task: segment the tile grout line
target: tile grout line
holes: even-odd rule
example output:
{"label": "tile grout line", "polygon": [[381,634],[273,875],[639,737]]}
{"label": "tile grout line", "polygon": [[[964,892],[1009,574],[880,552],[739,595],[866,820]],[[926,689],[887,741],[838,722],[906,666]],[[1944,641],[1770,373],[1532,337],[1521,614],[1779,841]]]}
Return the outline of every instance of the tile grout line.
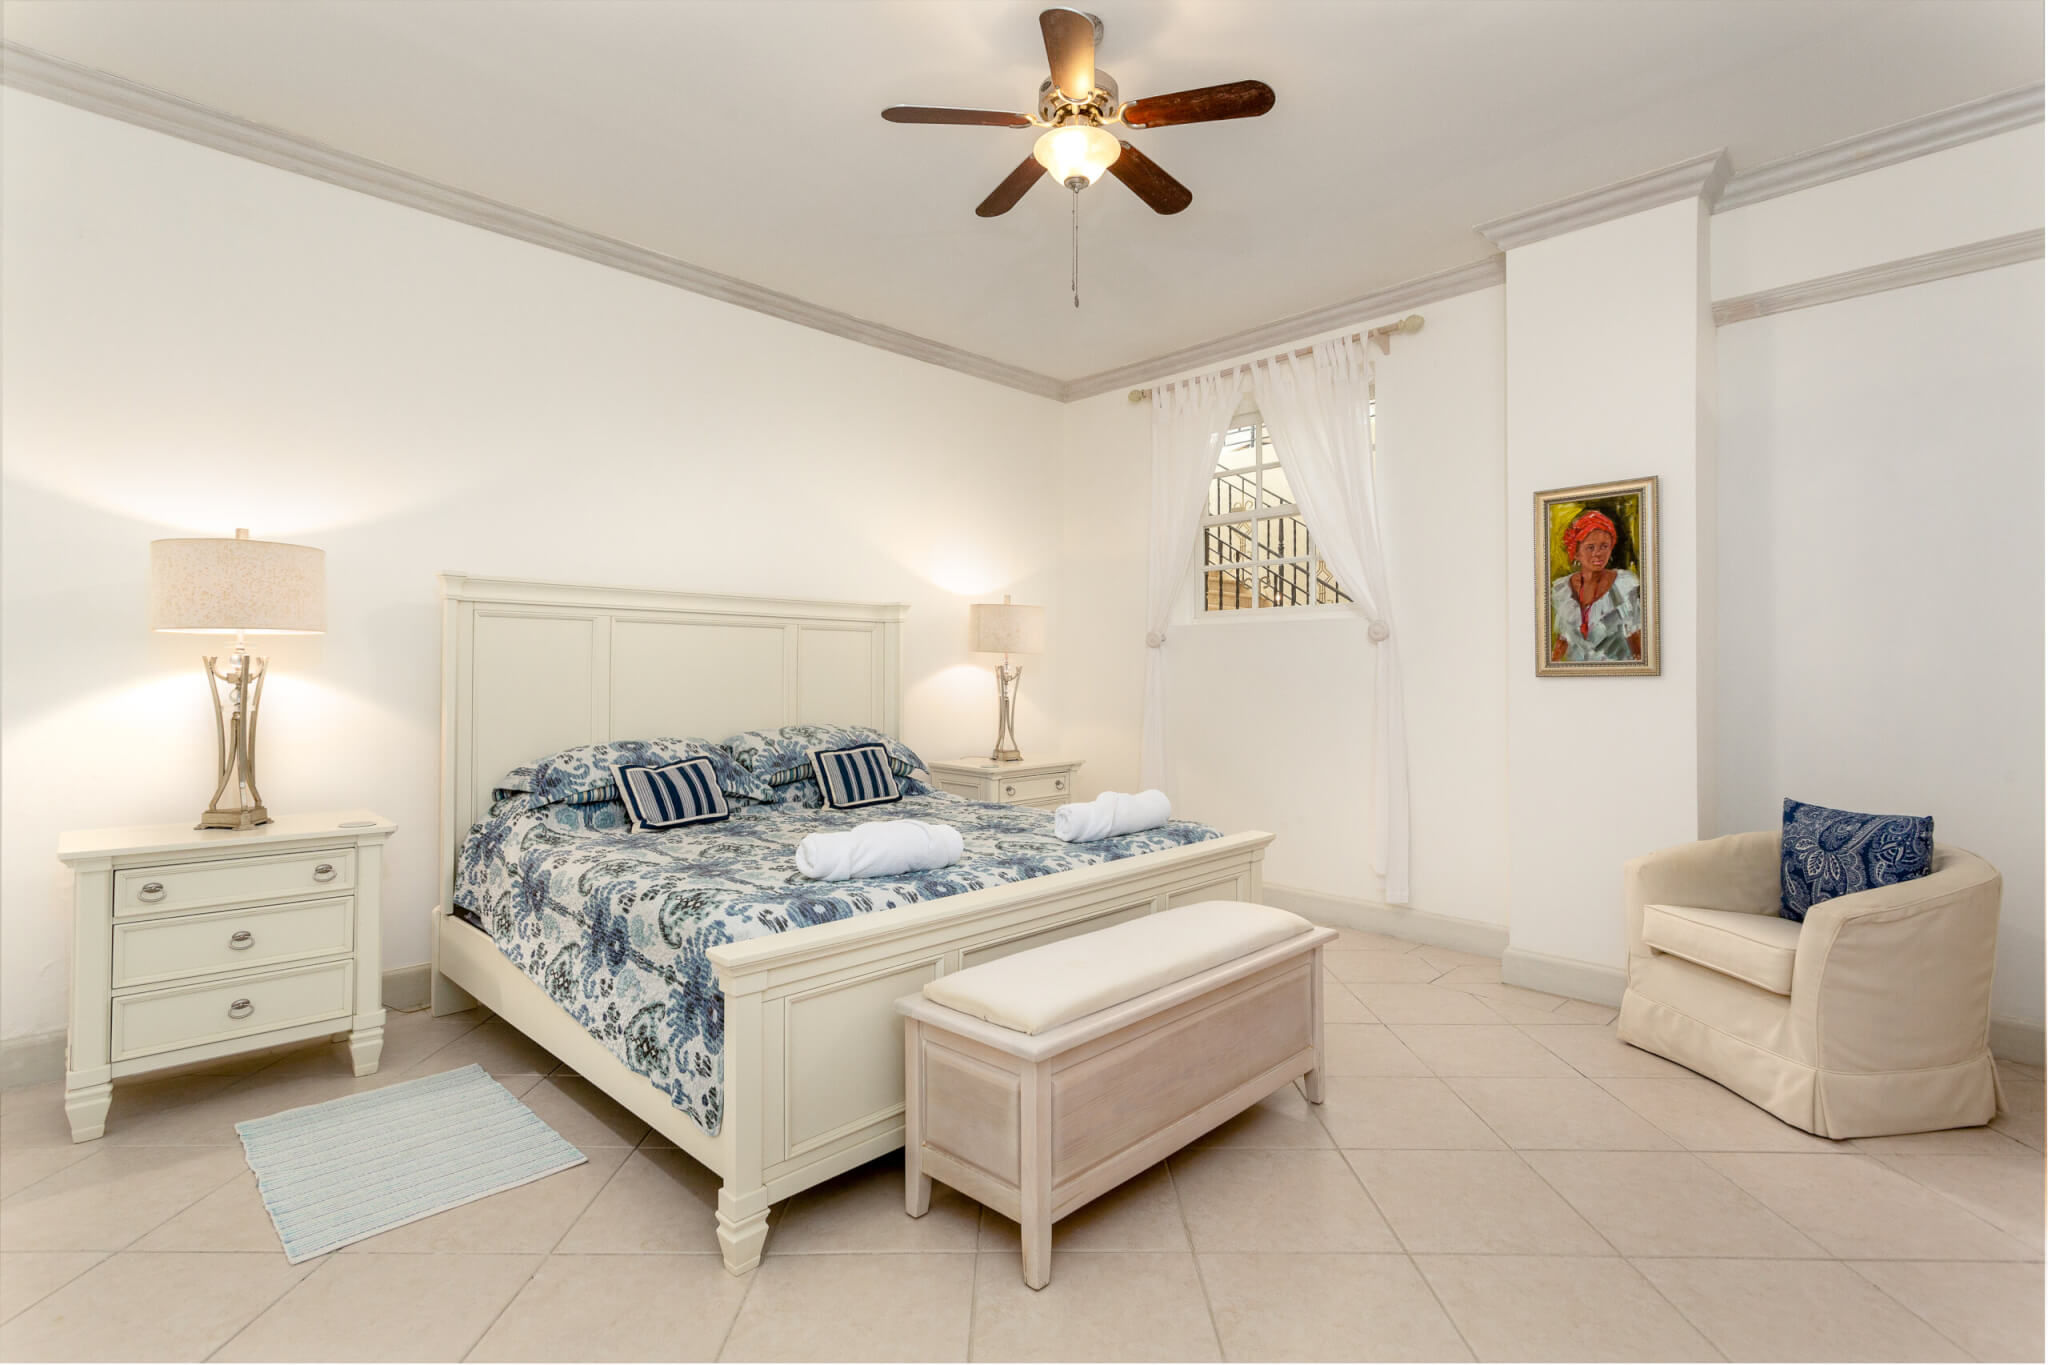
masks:
{"label": "tile grout line", "polygon": [[1858,1265],[1846,1260],[1837,1260],[1836,1264],[1842,1265],[1852,1274],[1870,1286],[1886,1300],[1895,1304],[1913,1318],[1920,1321],[1943,1340],[1953,1345],[1968,1359],[1982,1359],[1962,1343],[1936,1325],[1863,1272]]}
{"label": "tile grout line", "polygon": [[1198,1288],[1202,1296],[1217,1351],[1217,1358],[1220,1362],[1228,1358],[1222,1342],[1214,1305],[1202,1268],[1199,1250],[1195,1241],[1171,1166],[1171,1155],[1160,1163],[1164,1170],[1187,1243],[1190,1260],[1197,1277]]}
{"label": "tile grout line", "polygon": [[605,1180],[599,1184],[586,1201],[567,1221],[549,1248],[541,1253],[527,1279],[518,1286],[462,1352],[460,1359],[467,1362],[502,1317],[536,1279],[565,1239],[602,1193],[625,1168],[638,1148],[636,1143]]}
{"label": "tile grout line", "polygon": [[[1416,1261],[1415,1256],[1391,1219],[1387,1217],[1360,1173],[1344,1154],[1348,1149],[1336,1145],[1336,1151],[1394,1240],[1402,1255],[1464,1347],[1472,1360],[1477,1361],[1480,1356],[1457,1319],[1451,1312],[1434,1284]],[[1322,1106],[1318,1105],[1311,1109],[1320,1124]],[[1326,1135],[1335,1143],[1335,1138],[1324,1125]]]}
{"label": "tile grout line", "polygon": [[970,1273],[968,1300],[967,1348],[962,1357],[963,1361],[970,1362],[975,1361],[975,1327],[977,1315],[980,1268],[983,1258],[979,1243],[981,1223],[988,1213],[984,1205],[976,1221],[976,1238],[973,1263]]}
{"label": "tile grout line", "polygon": [[[1725,1361],[1729,1357],[1707,1333],[1691,1320],[1676,1303],[1672,1302],[1652,1280],[1633,1265],[1627,1256],[1621,1253],[1610,1238],[1581,1210],[1561,1191],[1554,1186],[1534,1163],[1528,1161],[1521,1151],[1507,1142],[1492,1125],[1474,1109],[1471,1111],[1481,1124],[1499,1140],[1507,1150],[1514,1153],[1524,1166],[1528,1169],[1568,1208],[1577,1216],[1606,1244],[1615,1251],[1616,1256],[1649,1290],[1656,1297],[1668,1305],[1681,1322],[1685,1323],[1707,1346]],[[1446,1087],[1461,1103],[1465,1103],[1464,1097],[1447,1084]],[[1566,1066],[1577,1073],[1578,1068],[1567,1061]],[[1581,1072],[1581,1079],[1592,1079],[1584,1076]],[[1761,1208],[1762,1201],[1756,1201]],[[1471,1105],[1467,1104],[1466,1108],[1471,1109]],[[1742,1191],[1746,1196],[1748,1191]],[[1475,1359],[1478,1357],[1475,1351]]]}
{"label": "tile grout line", "polygon": [[[2012,1233],[1993,1223],[1954,1195],[1917,1178],[1908,1171],[1897,1168],[1876,1154],[1855,1148],[1853,1154],[1865,1158],[1885,1170],[1928,1192],[2026,1250],[2033,1250]],[[2008,1160],[2003,1154],[1995,1156],[1978,1153],[1958,1153],[1946,1154],[1935,1153],[1923,1155],[1959,1157],[1978,1156],[1991,1161]],[[2029,1161],[2029,1167],[2037,1163]]]}
{"label": "tile grout line", "polygon": [[[724,1360],[724,1354],[739,1320],[766,1263],[766,1243],[764,1239],[762,1260],[748,1273],[746,1283],[715,1349],[709,1358],[713,1361]],[[781,1220],[773,1219],[771,1206],[771,1223],[779,1221],[786,1224],[791,1205],[797,1196],[793,1196],[785,1204]],[[721,1272],[725,1270],[721,1246],[719,1259]],[[772,1237],[774,1230],[772,1225],[768,1236]],[[649,1135],[654,1136],[654,1131],[650,1125]],[[643,1138],[643,1143],[647,1140]],[[636,1152],[640,1149],[636,1147]]]}
{"label": "tile grout line", "polygon": [[[119,1253],[99,1253],[96,1259],[44,1293],[21,1305],[12,1313],[0,1319],[0,1326],[17,1318]],[[38,1253],[27,1252],[6,1254],[63,1254],[59,1253]]]}
{"label": "tile grout line", "polygon": [[[22,1195],[27,1193],[43,1183],[90,1160],[100,1153],[88,1152],[82,1157],[44,1175],[6,1196],[6,1200],[1,1202],[11,1201]],[[15,1150],[45,1150],[40,1148],[19,1148]]]}
{"label": "tile grout line", "polygon": [[323,1254],[312,1268],[283,1286],[273,1298],[265,1303],[208,1352],[203,1358],[209,1361],[214,1360],[259,1319],[264,1316],[284,1298],[302,1285],[312,1280],[332,1263],[336,1253],[330,1252]]}

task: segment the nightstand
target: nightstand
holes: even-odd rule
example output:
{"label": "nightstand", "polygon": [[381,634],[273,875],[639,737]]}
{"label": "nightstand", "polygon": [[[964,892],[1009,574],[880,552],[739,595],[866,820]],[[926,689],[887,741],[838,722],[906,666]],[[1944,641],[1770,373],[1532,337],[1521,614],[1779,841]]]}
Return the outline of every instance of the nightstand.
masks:
{"label": "nightstand", "polygon": [[1085,760],[1066,758],[1006,762],[983,758],[963,758],[929,763],[935,786],[949,793],[977,801],[1051,809],[1075,800],[1075,775]]}
{"label": "nightstand", "polygon": [[252,830],[195,830],[186,824],[79,831],[60,835],[58,857],[72,875],[73,939],[65,1105],[74,1143],[101,1137],[115,1080],[178,1065],[347,1032],[355,1075],[375,1072],[382,1046],[379,893],[383,848],[396,826],[367,810],[281,818]]}

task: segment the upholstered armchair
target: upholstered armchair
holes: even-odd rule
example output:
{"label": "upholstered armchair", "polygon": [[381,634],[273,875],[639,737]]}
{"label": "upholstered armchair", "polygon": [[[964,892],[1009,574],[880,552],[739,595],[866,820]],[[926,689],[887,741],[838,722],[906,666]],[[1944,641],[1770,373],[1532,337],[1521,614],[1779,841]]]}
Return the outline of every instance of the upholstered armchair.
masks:
{"label": "upholstered armchair", "polygon": [[1617,1026],[1620,1039],[1696,1070],[1800,1129],[1837,1139],[1962,1127],[1988,1122],[1998,1108],[1997,1079],[1988,1044],[1989,1010],[2001,889],[1999,872],[1972,853],[1936,843],[1931,873],[1915,880],[1834,898],[1813,906],[1802,923],[1780,918],[1779,833],[1742,833],[1652,853],[1625,865],[1629,976]]}

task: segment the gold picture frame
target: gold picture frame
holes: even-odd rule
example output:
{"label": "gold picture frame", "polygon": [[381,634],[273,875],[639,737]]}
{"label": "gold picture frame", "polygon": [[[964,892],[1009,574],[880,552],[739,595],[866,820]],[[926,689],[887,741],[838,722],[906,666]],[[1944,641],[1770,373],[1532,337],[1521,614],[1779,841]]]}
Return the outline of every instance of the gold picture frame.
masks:
{"label": "gold picture frame", "polygon": [[1539,676],[1654,676],[1661,672],[1658,480],[1654,477],[1539,491],[1534,496],[1536,671]]}

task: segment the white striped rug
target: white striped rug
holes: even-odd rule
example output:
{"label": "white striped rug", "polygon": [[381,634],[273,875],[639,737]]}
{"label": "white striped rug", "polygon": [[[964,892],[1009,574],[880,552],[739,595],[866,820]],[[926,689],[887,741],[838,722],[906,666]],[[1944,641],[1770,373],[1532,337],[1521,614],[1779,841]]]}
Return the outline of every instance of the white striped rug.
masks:
{"label": "white striped rug", "polygon": [[584,1163],[587,1158],[475,1064],[459,1069],[241,1123],[235,1127],[289,1261],[297,1263],[390,1229]]}

